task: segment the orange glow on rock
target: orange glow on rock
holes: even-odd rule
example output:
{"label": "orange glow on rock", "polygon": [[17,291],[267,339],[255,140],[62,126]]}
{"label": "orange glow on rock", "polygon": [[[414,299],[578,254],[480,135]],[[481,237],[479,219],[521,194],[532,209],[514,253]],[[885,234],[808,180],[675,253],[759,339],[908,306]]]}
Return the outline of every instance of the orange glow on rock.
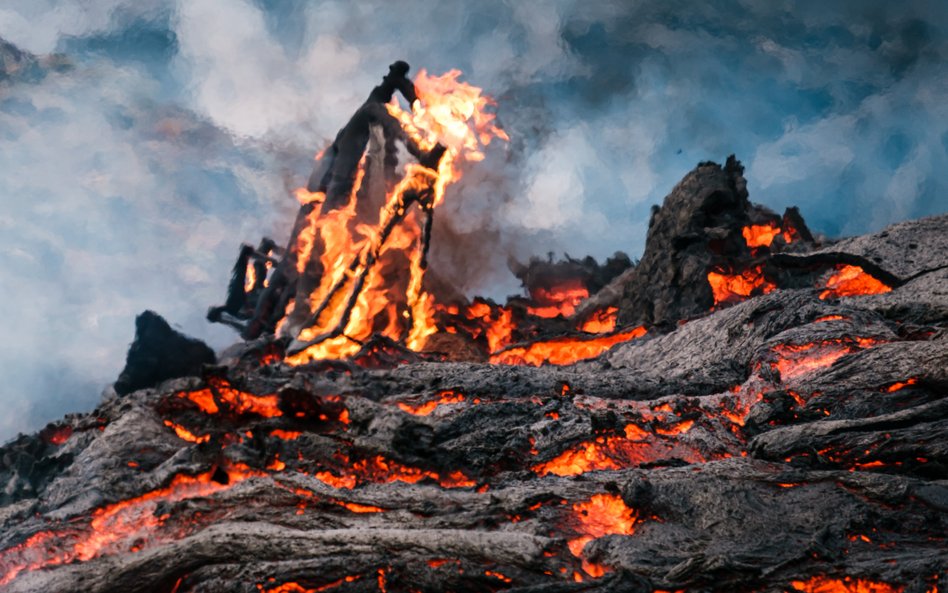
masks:
{"label": "orange glow on rock", "polygon": [[859,350],[877,345],[881,341],[870,338],[855,338],[854,340],[840,339],[799,345],[787,344],[776,345],[772,350],[779,360],[771,363],[771,367],[779,372],[783,381],[804,375],[819,369],[828,367],[842,357]]}
{"label": "orange glow on rock", "polygon": [[194,443],[201,443],[208,442],[211,436],[209,435],[196,436],[185,428],[168,420],[164,420],[164,425],[173,429],[179,438]]}
{"label": "orange glow on rock", "polygon": [[594,312],[587,320],[580,325],[579,329],[584,332],[597,334],[613,332],[616,326],[618,311],[618,307],[607,307],[607,308]]}
{"label": "orange glow on rock", "polygon": [[835,273],[828,280],[824,291],[820,294],[819,299],[836,298],[847,296],[870,295],[890,292],[892,288],[864,271],[861,267],[850,265],[839,265]]}
{"label": "orange glow on rock", "polygon": [[429,401],[415,406],[405,402],[397,402],[397,406],[402,410],[412,415],[427,416],[440,406],[461,403],[465,400],[465,395],[450,391],[444,391],[437,394],[435,399]]}
{"label": "orange glow on rock", "polygon": [[751,225],[743,227],[742,234],[748,247],[752,249],[763,247],[769,247],[772,243],[775,237],[781,233],[780,227],[773,224],[765,224],[763,225]]}
{"label": "orange glow on rock", "polygon": [[900,593],[904,590],[904,586],[898,586],[862,579],[856,579],[849,577],[838,579],[819,576],[815,576],[805,581],[792,581],[791,585],[795,591],[806,593]]}
{"label": "orange glow on rock", "polygon": [[554,365],[566,365],[597,357],[617,344],[641,337],[647,333],[644,327],[640,326],[633,329],[594,338],[580,338],[572,337],[556,338],[551,340],[534,342],[527,345],[509,348],[492,355],[490,359],[491,363],[513,365],[523,364],[535,366],[540,366],[546,363]]}
{"label": "orange glow on rock", "polygon": [[634,534],[634,527],[638,521],[636,512],[632,509],[627,507],[620,496],[611,494],[598,494],[592,496],[589,500],[572,504],[572,511],[573,527],[578,536],[568,541],[568,546],[573,556],[580,556],[585,545],[594,539],[610,534],[629,535]]}
{"label": "orange glow on rock", "polygon": [[9,583],[21,572],[78,561],[86,561],[106,553],[136,552],[142,549],[140,541],[155,541],[154,531],[165,522],[165,517],[154,514],[159,504],[207,496],[229,488],[236,483],[261,474],[239,464],[226,467],[227,484],[221,484],[213,479],[215,472],[210,471],[194,476],[176,475],[168,486],[128,499],[95,509],[88,525],[65,532],[44,531],[35,534],[22,543],[0,552],[0,586]]}
{"label": "orange glow on rock", "polygon": [[911,378],[903,382],[897,382],[891,385],[884,390],[888,393],[892,393],[913,385],[917,384],[917,378]]}
{"label": "orange glow on rock", "polygon": [[713,270],[708,273],[707,278],[712,290],[715,306],[739,302],[755,294],[767,294],[776,289],[776,285],[765,278],[761,266],[756,266],[735,274],[730,274],[722,270]]}
{"label": "orange glow on rock", "polygon": [[[700,462],[705,460],[699,452],[674,440],[657,437],[633,424],[625,426],[625,436],[615,436],[601,437],[575,445],[549,461],[533,466],[533,471],[539,475],[571,476],[599,470],[617,470],[674,457],[683,459],[689,462]],[[668,435],[676,435],[689,431],[693,424],[691,420],[665,430]]]}
{"label": "orange glow on rock", "polygon": [[436,472],[403,465],[378,455],[351,463],[343,459],[347,466],[340,472],[321,471],[313,474],[315,478],[334,488],[341,489],[352,489],[363,483],[387,483],[399,481],[413,484],[428,479],[436,482],[445,488],[470,487],[475,486],[476,482],[468,478],[461,471],[455,471],[441,477]]}

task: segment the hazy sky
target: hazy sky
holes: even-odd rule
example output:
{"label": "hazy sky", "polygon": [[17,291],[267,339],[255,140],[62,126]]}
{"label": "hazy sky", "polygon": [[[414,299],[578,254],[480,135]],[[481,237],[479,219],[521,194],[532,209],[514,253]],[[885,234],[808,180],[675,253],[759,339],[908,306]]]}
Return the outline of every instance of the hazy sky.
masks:
{"label": "hazy sky", "polygon": [[512,138],[509,147],[498,147],[451,192],[437,223],[463,239],[455,247],[433,245],[435,264],[465,259],[466,289],[501,297],[517,288],[505,268],[506,257],[551,251],[605,257],[617,249],[640,255],[649,211],[700,160],[722,161],[732,152],[745,162],[752,200],[779,210],[797,204],[813,229],[831,236],[864,233],[896,221],[948,211],[948,3],[929,1],[648,1],[596,2],[200,0],[5,0],[0,7],[0,37],[33,54],[65,53],[69,68],[51,69],[48,60],[0,81],[0,307],[6,314],[0,349],[0,442],[69,412],[90,409],[121,368],[137,312],[153,308],[178,327],[220,348],[235,340],[233,332],[202,320],[207,306],[221,301],[237,246],[268,234],[284,240],[295,208],[287,190],[305,182],[313,154],[331,138],[396,58],[438,74],[455,67],[497,99],[498,118]]}

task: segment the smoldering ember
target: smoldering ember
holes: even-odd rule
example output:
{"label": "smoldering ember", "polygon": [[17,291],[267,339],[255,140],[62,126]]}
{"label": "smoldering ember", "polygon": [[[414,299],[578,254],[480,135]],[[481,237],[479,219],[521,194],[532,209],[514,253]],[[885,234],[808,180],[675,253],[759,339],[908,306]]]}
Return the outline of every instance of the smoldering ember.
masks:
{"label": "smoldering ember", "polygon": [[287,241],[241,246],[224,304],[211,307],[208,318],[237,328],[240,342],[220,353],[177,332],[156,312],[141,313],[124,371],[96,410],[55,421],[34,435],[19,437],[0,449],[0,589],[9,592],[109,592],[522,591],[936,593],[948,568],[948,215],[899,223],[875,234],[839,240],[815,237],[794,207],[780,215],[750,201],[740,161],[698,163],[654,210],[641,259],[538,259],[510,265],[526,292],[501,304],[483,298],[467,299],[426,263],[438,209],[463,171],[479,166],[485,145],[508,140],[491,115],[491,100],[455,73],[409,76],[407,64],[397,62],[318,160]]}

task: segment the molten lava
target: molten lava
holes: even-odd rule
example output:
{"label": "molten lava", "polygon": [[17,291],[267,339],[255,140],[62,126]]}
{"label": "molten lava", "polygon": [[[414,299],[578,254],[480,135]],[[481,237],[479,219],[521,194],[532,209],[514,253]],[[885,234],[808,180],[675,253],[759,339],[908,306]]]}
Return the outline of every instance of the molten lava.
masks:
{"label": "molten lava", "polygon": [[819,369],[829,367],[840,358],[856,351],[878,345],[881,341],[871,338],[857,338],[853,339],[838,339],[798,345],[788,344],[779,344],[771,350],[777,357],[776,361],[771,363],[771,367],[779,372],[781,377],[784,381],[804,375]]}
{"label": "molten lava", "polygon": [[444,476],[432,471],[406,466],[378,455],[367,459],[351,462],[344,455],[342,459],[344,466],[334,473],[329,471],[321,471],[314,474],[315,478],[334,488],[341,489],[352,489],[363,483],[387,483],[399,481],[413,484],[428,479],[436,482],[445,488],[472,487],[476,485],[475,481],[469,479],[460,471],[451,472]]}
{"label": "molten lava", "polygon": [[862,579],[854,579],[850,577],[839,579],[816,576],[804,581],[792,581],[791,585],[794,591],[805,593],[900,593],[904,590],[904,586],[898,586]]}
{"label": "molten lava", "polygon": [[761,266],[756,266],[737,273],[729,273],[723,270],[713,270],[708,273],[707,278],[712,290],[715,306],[739,302],[755,294],[767,294],[776,289],[776,285],[765,278]]}
{"label": "molten lava", "polygon": [[429,415],[441,405],[457,404],[463,402],[465,399],[464,395],[451,391],[442,391],[436,395],[436,398],[422,404],[414,405],[404,402],[397,402],[397,406],[404,411],[412,415],[425,416]]}
{"label": "molten lava", "polygon": [[605,307],[607,308],[596,311],[585,321],[579,326],[580,331],[597,334],[608,333],[615,331],[618,313],[618,307]]}
{"label": "molten lava", "polygon": [[22,543],[0,552],[0,586],[9,583],[23,570],[29,571],[75,561],[86,561],[104,554],[135,552],[142,550],[141,542],[160,543],[155,531],[167,520],[167,515],[155,516],[159,504],[212,495],[248,478],[263,474],[239,464],[234,464],[226,468],[226,484],[215,481],[215,470],[194,476],[176,475],[168,486],[125,500],[96,509],[87,525],[68,528],[62,531],[43,531],[35,534]]}
{"label": "molten lava", "polygon": [[682,444],[675,439],[667,439],[662,437],[673,437],[686,432],[693,426],[693,421],[686,421],[665,429],[658,429],[654,435],[630,423],[624,428],[625,436],[599,437],[591,441],[581,443],[568,449],[556,457],[546,462],[536,465],[531,469],[539,475],[547,475],[570,476],[598,470],[617,470],[674,458],[681,459],[693,463],[706,461],[699,452]]}
{"label": "molten lava", "polygon": [[636,512],[632,509],[627,507],[620,496],[611,494],[598,494],[592,496],[589,500],[572,504],[572,526],[578,536],[568,541],[568,546],[573,555],[580,556],[586,544],[594,539],[610,534],[629,535],[634,534],[634,527],[638,520]]}
{"label": "molten lava", "polygon": [[826,284],[826,288],[820,295],[819,299],[836,298],[847,296],[869,295],[890,292],[892,288],[867,273],[860,266],[846,265],[839,265],[836,272],[830,277]]}
{"label": "molten lava", "polygon": [[742,234],[748,247],[752,249],[763,247],[769,247],[772,243],[775,237],[781,233],[781,228],[777,225],[772,223],[761,225],[751,225],[743,227]]}
{"label": "molten lava", "polygon": [[644,327],[640,326],[629,330],[593,338],[566,337],[534,342],[523,346],[512,347],[493,354],[490,359],[491,363],[514,365],[523,364],[535,366],[540,366],[546,363],[554,365],[566,365],[597,357],[615,345],[644,336],[647,332]]}

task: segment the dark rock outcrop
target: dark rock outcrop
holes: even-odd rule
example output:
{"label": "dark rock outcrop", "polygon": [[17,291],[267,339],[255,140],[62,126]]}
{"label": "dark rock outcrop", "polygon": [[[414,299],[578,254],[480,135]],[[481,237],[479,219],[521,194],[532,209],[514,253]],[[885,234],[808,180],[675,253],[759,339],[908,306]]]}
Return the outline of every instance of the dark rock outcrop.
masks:
{"label": "dark rock outcrop", "polygon": [[200,375],[204,365],[216,363],[216,356],[212,349],[201,341],[184,335],[176,331],[157,313],[147,310],[136,317],[135,323],[136,329],[134,340],[128,351],[125,367],[114,384],[115,391],[120,395],[125,395],[136,390],[154,386],[165,380],[174,378]]}
{"label": "dark rock outcrop", "polygon": [[[662,206],[654,211],[650,221],[644,254],[635,269],[620,277],[617,285],[607,287],[607,294],[618,295],[619,323],[650,326],[671,323],[706,313],[714,303],[712,291],[707,281],[708,271],[718,268],[728,269],[753,257],[742,234],[742,228],[747,225],[781,221],[776,214],[749,201],[742,166],[732,155],[723,167],[711,162],[701,164],[681,181],[665,199]],[[812,237],[794,208],[782,218],[790,224],[799,225],[798,244],[812,245]],[[604,298],[593,300],[594,306],[600,307]],[[582,308],[580,315],[591,309],[592,304]],[[773,248],[780,246],[779,236]]]}

